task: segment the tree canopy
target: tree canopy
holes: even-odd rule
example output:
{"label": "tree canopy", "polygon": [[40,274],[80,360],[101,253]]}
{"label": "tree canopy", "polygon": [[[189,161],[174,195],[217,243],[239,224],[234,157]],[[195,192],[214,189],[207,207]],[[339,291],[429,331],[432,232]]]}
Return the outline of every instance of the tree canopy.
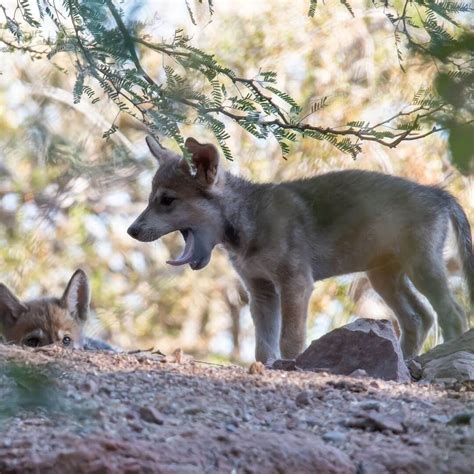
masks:
{"label": "tree canopy", "polygon": [[[277,75],[272,71],[259,70],[253,77],[243,77],[231,67],[220,62],[213,53],[201,50],[182,29],[177,29],[171,38],[159,39],[148,32],[153,21],[146,23],[134,19],[134,11],[140,4],[110,0],[63,0],[60,5],[54,0],[18,0],[14,9],[0,5],[4,19],[1,29],[0,41],[11,51],[21,50],[35,58],[47,57],[54,62],[57,55],[68,54],[73,65],[63,71],[76,74],[73,92],[75,104],[87,99],[95,105],[105,94],[117,107],[117,117],[104,132],[104,138],[109,138],[118,130],[117,119],[123,114],[129,114],[155,135],[173,138],[183,151],[182,125],[200,123],[212,131],[226,158],[232,159],[232,152],[227,142],[226,122],[233,121],[259,139],[276,138],[285,157],[292,143],[300,137],[327,141],[340,150],[355,157],[360,153],[363,144],[370,141],[391,148],[407,141],[419,140],[434,133],[447,130],[454,161],[462,171],[469,172],[472,150],[468,143],[473,131],[472,100],[473,73],[470,61],[474,38],[465,25],[466,16],[471,12],[470,4],[463,1],[414,0],[373,2],[373,7],[383,10],[393,34],[393,46],[397,52],[400,68],[405,68],[406,55],[418,55],[420,60],[436,64],[438,73],[430,86],[421,85],[412,100],[402,105],[396,113],[374,123],[361,118],[341,124],[320,122],[317,112],[330,105],[331,90],[305,104],[298,104],[279,84]],[[158,74],[150,74],[142,63],[144,51],[154,54],[156,63],[163,64]],[[309,0],[308,15],[313,18],[324,8],[339,8],[334,6],[320,6],[316,0]],[[191,22],[197,23],[195,8],[185,0]],[[352,17],[360,13],[354,11],[349,0],[340,0]],[[210,0],[206,5],[211,20],[214,13],[214,3]]]}

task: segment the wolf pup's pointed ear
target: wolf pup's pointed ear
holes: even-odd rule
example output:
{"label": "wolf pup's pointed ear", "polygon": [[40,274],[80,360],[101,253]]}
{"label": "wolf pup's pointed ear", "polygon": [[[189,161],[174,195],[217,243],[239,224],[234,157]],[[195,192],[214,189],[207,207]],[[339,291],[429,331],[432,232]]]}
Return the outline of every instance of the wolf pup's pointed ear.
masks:
{"label": "wolf pup's pointed ear", "polygon": [[12,324],[15,322],[19,315],[28,309],[26,305],[21,302],[4,284],[0,283],[0,323],[5,324],[9,323]]}
{"label": "wolf pup's pointed ear", "polygon": [[82,269],[77,269],[71,278],[61,299],[63,303],[67,308],[72,317],[82,323],[84,323],[87,319],[89,314],[90,296],[90,291],[88,277]]}
{"label": "wolf pup's pointed ear", "polygon": [[160,165],[166,161],[173,158],[174,154],[165,148],[163,148],[155,137],[150,135],[146,137],[146,142],[151,153],[157,160]]}
{"label": "wolf pup's pointed ear", "polygon": [[219,154],[217,148],[211,144],[201,144],[195,139],[191,137],[186,139],[185,144],[186,149],[191,153],[193,163],[196,168],[196,176],[202,184],[211,186],[217,182],[219,167]]}

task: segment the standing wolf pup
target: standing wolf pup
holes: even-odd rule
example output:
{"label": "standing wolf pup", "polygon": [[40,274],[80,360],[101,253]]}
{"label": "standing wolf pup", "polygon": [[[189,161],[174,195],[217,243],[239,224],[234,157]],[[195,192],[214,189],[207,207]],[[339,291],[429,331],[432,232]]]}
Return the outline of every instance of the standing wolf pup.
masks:
{"label": "standing wolf pup", "polygon": [[34,347],[38,347],[58,343],[65,347],[104,350],[114,350],[107,343],[83,336],[83,328],[89,317],[90,293],[88,278],[83,270],[78,269],[71,278],[61,298],[51,297],[22,302],[4,285],[0,283],[0,331],[6,343],[19,344]]}
{"label": "standing wolf pup", "polygon": [[431,312],[415,292],[410,282],[427,298],[436,312],[445,340],[455,338],[467,329],[467,318],[449,290],[443,260],[443,249],[449,223],[453,223],[472,301],[474,297],[474,260],[469,223],[463,210],[454,197],[442,189],[417,184],[404,179],[373,172],[353,170],[334,172],[307,179],[281,183],[255,184],[226,172],[221,165],[216,147],[187,138],[185,145],[192,157],[193,171],[185,159],[164,149],[151,137],[147,137],[147,144],[160,165],[154,177],[148,206],[128,229],[130,236],[141,241],[153,241],[173,231],[181,231],[185,241],[184,253],[177,259],[167,262],[172,265],[188,264],[196,271],[209,263],[214,245],[223,244],[250,294],[251,312],[256,332],[256,359],[265,363],[278,358],[294,358],[304,349],[308,305],[314,282],[336,275],[366,271],[373,287],[395,313],[401,330],[401,345],[406,358],[419,352],[433,323]]}

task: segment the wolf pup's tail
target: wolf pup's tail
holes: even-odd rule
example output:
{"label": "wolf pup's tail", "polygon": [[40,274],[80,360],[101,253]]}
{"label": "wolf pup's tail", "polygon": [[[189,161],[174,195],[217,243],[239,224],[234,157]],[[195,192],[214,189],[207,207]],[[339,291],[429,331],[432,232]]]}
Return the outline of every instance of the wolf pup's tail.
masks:
{"label": "wolf pup's tail", "polygon": [[464,272],[467,281],[471,305],[471,309],[474,305],[474,257],[472,241],[471,228],[466,215],[463,209],[456,199],[452,196],[450,196],[450,215],[456,236],[460,255]]}

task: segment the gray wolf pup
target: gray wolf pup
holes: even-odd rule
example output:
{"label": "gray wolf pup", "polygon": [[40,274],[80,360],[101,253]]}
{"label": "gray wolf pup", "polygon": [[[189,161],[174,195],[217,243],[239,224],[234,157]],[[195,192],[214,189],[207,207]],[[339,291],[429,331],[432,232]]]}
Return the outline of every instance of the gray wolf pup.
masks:
{"label": "gray wolf pup", "polygon": [[174,265],[189,264],[194,271],[206,267],[216,244],[222,244],[250,294],[250,306],[256,333],[256,359],[265,363],[281,357],[294,358],[304,349],[308,305],[314,282],[333,276],[366,271],[374,288],[396,315],[400,328],[402,349],[407,358],[419,353],[433,323],[432,314],[414,288],[427,297],[436,312],[445,340],[455,338],[467,329],[467,318],[449,290],[443,259],[443,247],[450,221],[453,225],[472,300],[474,296],[474,263],[470,226],[463,210],[454,197],[440,188],[420,185],[402,178],[372,172],[353,170],[334,172],[306,179],[280,183],[255,184],[233,175],[223,169],[216,147],[188,137],[185,145],[191,156],[191,162],[162,148],[151,136],[146,142],[160,165],[154,177],[147,207],[127,230],[132,237],[143,242],[152,241],[174,231],[181,231],[185,241],[183,255],[167,263]]}
{"label": "gray wolf pup", "polygon": [[34,347],[38,347],[58,343],[64,347],[75,348],[113,350],[113,348],[104,342],[83,336],[84,325],[89,317],[90,291],[87,276],[83,270],[78,269],[71,278],[61,298],[48,297],[22,302],[4,285],[0,283],[0,319],[1,333],[6,343],[19,344]]}

